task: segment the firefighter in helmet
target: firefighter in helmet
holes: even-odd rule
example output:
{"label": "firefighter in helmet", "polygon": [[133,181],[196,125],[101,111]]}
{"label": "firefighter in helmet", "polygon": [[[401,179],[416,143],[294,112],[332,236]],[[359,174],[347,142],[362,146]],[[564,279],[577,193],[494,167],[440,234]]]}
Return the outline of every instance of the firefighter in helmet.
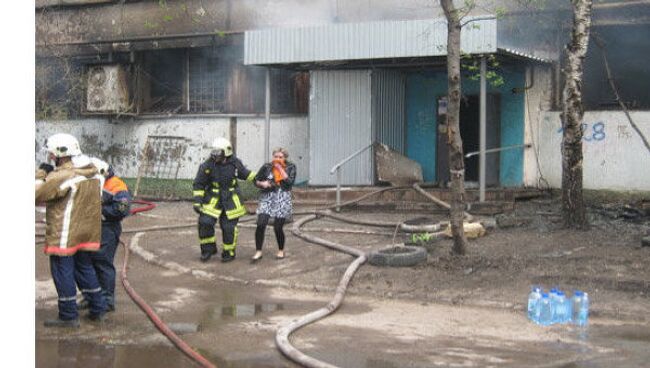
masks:
{"label": "firefighter in helmet", "polygon": [[201,251],[201,261],[206,262],[217,252],[215,233],[215,225],[218,220],[222,233],[223,248],[222,255],[222,262],[228,262],[234,260],[238,234],[237,224],[239,217],[246,215],[246,211],[240,199],[241,194],[239,188],[237,179],[253,181],[256,173],[247,169],[243,164],[233,153],[232,145],[229,140],[219,137],[213,141],[210,157],[204,162],[200,166],[193,184],[193,210],[199,214],[198,225],[198,232]]}
{"label": "firefighter in helmet", "polygon": [[102,179],[88,157],[82,154],[78,141],[73,135],[61,133],[50,136],[45,143],[49,161],[54,161],[55,167],[46,163],[41,164],[36,172],[35,204],[46,204],[46,214],[45,253],[49,256],[51,273],[58,295],[59,318],[44,321],[45,327],[66,327],[79,328],[79,322],[76,298],[77,291],[74,274],[78,275],[77,284],[88,300],[90,305],[89,320],[101,321],[106,311],[106,304],[101,294],[101,288],[91,262],[90,253],[100,249],[101,221],[101,187]]}

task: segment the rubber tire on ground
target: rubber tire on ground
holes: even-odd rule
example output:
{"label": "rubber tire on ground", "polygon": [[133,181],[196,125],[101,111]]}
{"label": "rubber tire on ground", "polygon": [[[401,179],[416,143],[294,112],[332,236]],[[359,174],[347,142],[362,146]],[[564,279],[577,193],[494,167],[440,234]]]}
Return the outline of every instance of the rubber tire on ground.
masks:
{"label": "rubber tire on ground", "polygon": [[[368,261],[371,265],[379,266],[398,267],[410,267],[426,261],[427,257],[427,251],[423,247],[409,246],[402,247],[391,247],[369,252]],[[397,248],[401,249],[399,253],[394,252]]]}

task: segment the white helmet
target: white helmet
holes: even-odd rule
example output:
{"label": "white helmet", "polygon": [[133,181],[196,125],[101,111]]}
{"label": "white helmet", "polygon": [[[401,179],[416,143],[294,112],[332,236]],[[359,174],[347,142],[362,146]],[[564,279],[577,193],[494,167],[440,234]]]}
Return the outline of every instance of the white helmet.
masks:
{"label": "white helmet", "polygon": [[69,134],[62,133],[58,133],[51,136],[46,140],[44,145],[46,150],[57,158],[75,156],[82,154],[79,144],[75,137]]}
{"label": "white helmet", "polygon": [[106,162],[98,158],[94,157],[93,157],[89,159],[92,163],[97,169],[100,174],[104,176],[107,176],[109,171],[109,164]]}
{"label": "white helmet", "polygon": [[233,152],[232,146],[229,140],[220,136],[213,141],[212,145],[213,151],[217,151],[221,150],[225,156],[225,157],[229,157],[232,156]]}

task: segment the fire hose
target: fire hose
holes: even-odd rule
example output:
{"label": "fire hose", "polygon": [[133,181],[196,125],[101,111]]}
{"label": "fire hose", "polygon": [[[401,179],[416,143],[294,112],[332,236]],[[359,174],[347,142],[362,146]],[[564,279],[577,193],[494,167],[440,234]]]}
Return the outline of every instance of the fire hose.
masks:
{"label": "fire hose", "polygon": [[[354,275],[359,268],[367,259],[366,254],[360,250],[305,234],[300,229],[303,225],[322,216],[330,217],[345,222],[384,227],[395,226],[406,232],[427,231],[436,231],[446,224],[441,222],[433,225],[407,225],[403,223],[365,222],[336,215],[329,211],[334,206],[294,214],[305,214],[309,215],[295,222],[292,230],[293,234],[309,242],[315,243],[357,257],[347,268],[338,285],[334,297],[326,306],[281,326],[276,333],[276,344],[282,353],[290,359],[306,367],[327,368],[333,368],[337,367],[328,363],[318,360],[303,353],[291,345],[289,338],[290,334],[300,328],[317,321],[335,312],[342,303],[348,285]],[[127,269],[129,254],[129,247],[121,241],[119,242],[124,245],[125,253],[123,267],[120,275],[124,288],[132,299],[148,317],[159,331],[165,335],[173,344],[187,356],[204,367],[217,367],[195,351],[172,331],[135,291],[131,286],[127,277]],[[413,187],[396,187],[386,188],[366,194],[361,198],[341,204],[345,206],[353,204],[373,195],[389,190],[415,189],[417,191],[424,192],[416,183]],[[151,210],[156,207],[154,203],[135,199],[132,203],[141,204],[142,206],[131,210],[131,215]],[[176,225],[172,226],[153,227],[145,229],[138,229],[137,232],[161,230],[185,227],[189,225]],[[447,208],[449,205],[425,192],[426,197],[435,203]],[[128,230],[123,233],[131,233],[137,230]],[[467,214],[466,218],[472,216]]]}
{"label": "fire hose", "polygon": [[[303,233],[300,228],[308,222],[316,219],[320,216],[326,216],[345,222],[384,227],[393,226],[400,227],[404,232],[427,231],[436,231],[446,224],[442,222],[430,225],[406,225],[402,223],[367,222],[356,220],[333,214],[329,206],[318,211],[304,212],[299,214],[309,214],[295,223],[292,230],[293,234],[309,242],[315,243],[357,257],[348,267],[340,280],[333,298],[326,306],[279,327],[276,333],[275,340],[278,349],[288,358],[306,367],[323,368],[337,368],[337,367],[304,354],[290,343],[289,336],[298,329],[315,322],[335,312],[341,305],[351,279],[362,264],[366,263],[367,257],[363,251],[347,246],[322,239]],[[121,278],[127,292],[138,306],[143,310],[158,329],[186,355],[205,367],[215,367],[201,355],[193,350],[169,328],[165,324],[137,293],[133,290],[128,281],[126,274],[128,259],[128,248],[125,244],[125,255]],[[444,207],[449,208],[448,204],[427,193],[416,184],[411,188],[424,194],[426,198]],[[342,205],[350,205],[373,195],[389,190],[408,189],[401,187],[394,187],[379,190],[368,194],[359,199],[347,202]],[[142,201],[137,202],[146,206],[135,209],[131,213],[147,211],[156,207],[153,203]],[[171,228],[185,227],[188,225],[177,225],[169,227],[153,227],[148,230],[163,230]],[[471,219],[471,215],[466,213],[466,218]]]}
{"label": "fire hose", "polygon": [[[169,328],[146,302],[143,298],[141,298],[131,286],[127,277],[127,269],[129,254],[129,249],[127,245],[120,240],[125,250],[123,266],[120,275],[122,283],[127,293],[147,316],[158,330],[164,335],[180,350],[187,356],[204,367],[215,368],[217,366],[213,364],[200,354],[195,351]],[[139,200],[135,200],[131,202],[145,205],[131,210],[131,214],[148,211],[156,207],[154,203]]]}
{"label": "fire hose", "polygon": [[[275,336],[276,346],[286,357],[303,366],[313,368],[336,368],[338,367],[305,354],[291,344],[289,337],[295,331],[307,325],[315,322],[335,312],[341,304],[350,281],[361,265],[366,262],[367,256],[363,251],[347,246],[322,239],[301,232],[301,226],[310,221],[314,220],[320,216],[330,217],[341,221],[365,225],[385,227],[392,226],[396,230],[401,227],[404,232],[427,231],[437,231],[448,224],[441,222],[430,225],[409,225],[405,228],[403,223],[369,222],[333,214],[330,210],[332,206],[318,211],[313,211],[307,216],[297,221],[292,228],[292,233],[303,240],[324,246],[357,257],[348,267],[341,279],[332,300],[324,307],[282,325],[278,329]],[[416,183],[411,187],[433,202],[446,208],[450,208],[449,204],[426,192]],[[401,187],[394,187],[370,193],[362,198],[390,189],[404,189]],[[465,212],[465,219],[472,220],[471,215]],[[347,205],[358,202],[356,200],[345,203]]]}

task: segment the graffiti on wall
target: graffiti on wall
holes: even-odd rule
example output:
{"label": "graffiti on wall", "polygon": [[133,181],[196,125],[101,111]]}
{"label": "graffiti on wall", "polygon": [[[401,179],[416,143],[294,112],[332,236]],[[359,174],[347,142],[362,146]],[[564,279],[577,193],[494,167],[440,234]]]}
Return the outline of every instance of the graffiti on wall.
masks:
{"label": "graffiti on wall", "polygon": [[[590,142],[596,142],[606,140],[605,124],[601,121],[593,123],[581,123],[582,136],[583,141]],[[563,127],[560,127],[556,132],[560,135],[563,131]]]}

